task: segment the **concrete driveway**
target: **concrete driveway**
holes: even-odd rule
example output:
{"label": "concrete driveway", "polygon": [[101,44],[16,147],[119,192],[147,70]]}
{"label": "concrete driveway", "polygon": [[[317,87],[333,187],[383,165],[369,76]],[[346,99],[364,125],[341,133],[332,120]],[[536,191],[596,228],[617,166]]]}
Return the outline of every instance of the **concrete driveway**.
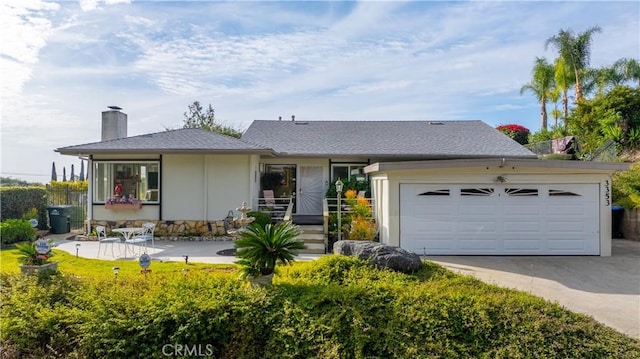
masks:
{"label": "concrete driveway", "polygon": [[483,281],[505,287],[522,290],[560,304],[570,310],[589,315],[598,321],[632,337],[640,338],[640,242],[614,239],[611,257],[569,256],[429,256],[422,257],[456,272],[474,276]]}

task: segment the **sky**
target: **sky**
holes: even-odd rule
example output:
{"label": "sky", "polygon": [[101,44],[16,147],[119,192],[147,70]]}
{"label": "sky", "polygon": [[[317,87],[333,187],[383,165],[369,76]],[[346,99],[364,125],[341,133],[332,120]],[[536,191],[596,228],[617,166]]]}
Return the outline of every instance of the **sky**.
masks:
{"label": "sky", "polygon": [[101,112],[116,104],[128,115],[128,136],[133,136],[182,127],[187,106],[195,101],[214,107],[217,121],[243,131],[255,120],[289,120],[293,114],[299,120],[481,120],[492,126],[517,122],[534,132],[540,128],[539,104],[531,93],[520,94],[520,87],[529,82],[535,57],[545,57],[551,61],[557,56],[551,48],[545,50],[545,40],[565,28],[578,33],[598,24],[603,30],[593,36],[591,63],[593,67],[610,65],[620,58],[640,58],[640,3],[636,1],[476,1],[375,1],[353,2],[321,1],[265,1],[261,2],[84,0],[75,1],[3,0],[0,5],[1,176],[45,183],[49,181],[54,160],[60,181],[64,166],[69,177],[72,163],[79,174],[80,158],[54,153],[55,148],[100,141]]}

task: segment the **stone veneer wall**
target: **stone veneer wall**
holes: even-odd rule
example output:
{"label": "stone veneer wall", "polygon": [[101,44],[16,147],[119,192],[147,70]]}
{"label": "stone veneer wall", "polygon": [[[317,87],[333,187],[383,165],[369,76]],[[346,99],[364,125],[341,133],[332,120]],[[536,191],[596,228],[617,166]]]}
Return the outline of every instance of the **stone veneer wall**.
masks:
{"label": "stone veneer wall", "polygon": [[[179,220],[171,221],[133,220],[101,221],[91,220],[91,227],[93,228],[98,225],[105,226],[108,233],[117,228],[130,227],[141,227],[145,223],[154,223],[156,227],[153,235],[157,238],[169,240],[228,240],[234,233],[229,233],[225,228],[224,221],[201,221]],[[234,229],[238,227],[236,221],[234,221]],[[89,239],[95,239],[90,236]]]}
{"label": "stone veneer wall", "polygon": [[640,209],[625,209],[623,218],[622,223],[622,231],[625,239],[631,240],[640,241]]}

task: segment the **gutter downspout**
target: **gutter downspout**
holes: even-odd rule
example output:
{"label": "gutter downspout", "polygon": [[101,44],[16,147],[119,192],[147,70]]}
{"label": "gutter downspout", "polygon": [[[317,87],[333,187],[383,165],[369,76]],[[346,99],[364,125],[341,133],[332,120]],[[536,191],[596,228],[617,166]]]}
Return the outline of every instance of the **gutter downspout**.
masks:
{"label": "gutter downspout", "polygon": [[91,154],[88,158],[87,173],[88,186],[87,195],[87,221],[86,225],[87,235],[91,235],[91,224],[93,217],[93,196],[92,196],[94,184],[93,177],[93,158]]}

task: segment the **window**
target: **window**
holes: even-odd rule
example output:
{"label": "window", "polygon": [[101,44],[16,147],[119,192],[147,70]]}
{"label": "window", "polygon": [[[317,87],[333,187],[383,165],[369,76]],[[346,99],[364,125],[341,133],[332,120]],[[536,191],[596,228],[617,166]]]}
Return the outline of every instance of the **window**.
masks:
{"label": "window", "polygon": [[494,189],[492,188],[462,188],[461,191],[461,196],[490,196],[494,193]]}
{"label": "window", "polygon": [[425,192],[418,194],[420,196],[449,196],[450,194],[450,190],[448,189],[438,189],[440,190],[436,190]]}
{"label": "window", "polygon": [[141,162],[114,162],[94,161],[93,186],[93,199],[94,203],[106,202],[109,198],[116,197],[124,197],[137,199],[149,203],[158,203],[159,197],[159,168],[160,166],[158,161]]}
{"label": "window", "polygon": [[334,183],[339,178],[344,181],[348,181],[354,179],[358,181],[366,181],[366,176],[364,173],[364,168],[367,164],[333,164],[331,177]]}
{"label": "window", "polygon": [[561,190],[549,189],[549,196],[579,196],[581,195],[573,192]]}
{"label": "window", "polygon": [[517,188],[507,188],[506,187],[505,192],[508,196],[538,196],[538,189]]}

